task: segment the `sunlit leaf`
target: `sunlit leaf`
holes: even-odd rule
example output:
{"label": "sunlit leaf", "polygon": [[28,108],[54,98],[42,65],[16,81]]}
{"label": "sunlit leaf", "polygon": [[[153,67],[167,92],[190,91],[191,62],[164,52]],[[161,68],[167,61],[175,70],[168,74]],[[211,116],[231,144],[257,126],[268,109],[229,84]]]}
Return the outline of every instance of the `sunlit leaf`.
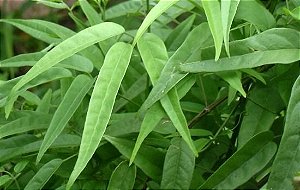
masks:
{"label": "sunlit leaf", "polygon": [[68,182],[67,189],[70,189],[72,185],[81,172],[85,167],[92,156],[96,150],[101,140],[106,128],[111,115],[116,96],[122,80],[124,76],[130,60],[132,52],[132,46],[128,44],[123,43],[119,42],[121,43],[117,43],[110,49],[105,58],[104,64],[99,73],[90,101],[88,110],[84,129],[81,143],[78,158]]}

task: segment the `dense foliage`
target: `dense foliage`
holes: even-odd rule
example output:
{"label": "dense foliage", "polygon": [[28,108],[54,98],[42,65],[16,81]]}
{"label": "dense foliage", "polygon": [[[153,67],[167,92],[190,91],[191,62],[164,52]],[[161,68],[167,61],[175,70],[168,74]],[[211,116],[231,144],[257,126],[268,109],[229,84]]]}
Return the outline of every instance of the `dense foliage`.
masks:
{"label": "dense foliage", "polygon": [[[55,14],[42,19],[18,19],[17,14],[3,14],[1,21],[0,102],[0,188],[7,189],[206,189],[255,189],[292,190],[298,183],[296,176],[300,174],[300,4],[300,0],[200,0],[125,0],[121,1],[107,0],[79,0],[72,3],[59,0],[35,0],[40,4],[53,10]],[[24,35],[30,35],[29,40],[23,42]]]}

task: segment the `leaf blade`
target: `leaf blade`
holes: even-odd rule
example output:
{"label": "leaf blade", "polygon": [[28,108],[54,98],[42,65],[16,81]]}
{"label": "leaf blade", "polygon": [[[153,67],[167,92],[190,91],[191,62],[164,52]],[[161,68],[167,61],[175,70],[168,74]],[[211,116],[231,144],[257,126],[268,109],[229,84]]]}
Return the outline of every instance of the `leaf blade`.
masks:
{"label": "leaf blade", "polygon": [[208,22],[212,35],[214,39],[215,49],[215,60],[216,62],[219,58],[221,53],[223,40],[223,35],[225,35],[221,32],[219,31],[223,31],[222,22],[221,10],[219,1],[217,0],[202,0],[202,5],[204,10],[207,17]]}
{"label": "leaf blade", "polygon": [[[90,46],[97,42],[102,41],[116,35],[118,35],[124,32],[124,28],[119,25],[114,23],[106,22],[107,23],[102,23],[88,28],[78,33],[64,41],[55,47],[37,62],[34,67],[33,66],[12,89],[10,97],[11,97],[23,86],[34,78],[40,74],[53,66],[59,62]],[[15,99],[9,99],[5,111],[7,118],[11,110]],[[87,39],[83,41],[81,39]]]}
{"label": "leaf blade", "polygon": [[[113,107],[117,92],[119,88],[128,66],[133,49],[131,45],[120,42],[117,43],[110,49],[105,58],[104,64],[98,76],[91,98],[89,106],[84,129],[78,158],[75,165],[71,175],[67,184],[67,189],[71,189],[70,188],[93,155],[97,148],[101,140],[104,133],[110,117]],[[100,109],[96,106],[94,105],[98,105]]]}
{"label": "leaf blade", "polygon": [[46,151],[60,134],[64,128],[67,123],[70,119],[80,104],[84,97],[92,86],[93,82],[90,77],[88,77],[85,75],[78,75],[73,81],[71,85],[65,95],[62,101],[55,112],[48,129],[46,133],[39,151],[36,161],[37,163],[39,162]]}
{"label": "leaf blade", "polygon": [[299,115],[300,109],[300,95],[299,97],[300,91],[300,77],[298,77],[292,89],[291,97],[289,102],[284,130],[282,138],[280,143],[278,152],[275,158],[272,168],[270,177],[266,188],[279,189],[283,188],[293,190],[292,180],[294,176],[300,169],[300,151],[299,153],[300,145],[300,138],[299,134],[300,126],[300,119]]}
{"label": "leaf blade", "polygon": [[192,151],[190,149],[185,142],[180,138],[175,138],[171,140],[171,144],[167,152],[164,164],[163,173],[161,184],[161,188],[164,189],[189,189],[193,174],[194,170],[195,162],[195,158]]}

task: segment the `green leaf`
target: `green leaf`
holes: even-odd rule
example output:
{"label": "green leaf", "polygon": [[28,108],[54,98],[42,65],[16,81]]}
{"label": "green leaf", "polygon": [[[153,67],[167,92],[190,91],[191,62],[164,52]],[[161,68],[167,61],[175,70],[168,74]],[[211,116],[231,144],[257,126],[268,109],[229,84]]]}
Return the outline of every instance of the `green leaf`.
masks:
{"label": "green leaf", "polygon": [[69,9],[68,5],[62,1],[60,2],[54,2],[46,0],[32,0],[35,1],[49,7],[59,9]]}
{"label": "green leaf", "polygon": [[[152,34],[148,34],[140,41],[143,41],[137,44],[147,71],[153,84],[155,85],[157,80],[164,65],[168,58],[166,49],[162,41],[156,36]],[[165,96],[161,99],[161,103],[167,114],[169,116],[175,127],[194,153],[197,156],[197,152],[189,133],[188,127],[187,126],[187,122],[180,106],[179,99],[176,89],[173,89]],[[155,118],[159,119],[159,116],[163,116],[163,111],[159,111]],[[148,131],[142,135],[148,135],[151,130],[146,130]],[[154,126],[145,125],[153,130]],[[156,122],[150,124],[156,124],[160,121],[158,119]],[[155,106],[156,110],[160,108],[160,106]],[[132,157],[134,158],[135,151]]]}
{"label": "green leaf", "polygon": [[145,139],[154,129],[159,123],[164,116],[166,116],[166,114],[163,109],[161,105],[159,103],[155,103],[146,113],[142,122],[138,137],[136,141],[135,145],[130,158],[130,164],[132,164],[133,163],[142,143]]}
{"label": "green leaf", "polygon": [[167,96],[164,97],[160,100],[163,107],[168,116],[169,116],[175,127],[179,133],[188,145],[193,152],[195,156],[199,156],[196,148],[191,137],[188,127],[186,119],[180,106],[179,98],[177,92],[176,88],[174,88],[168,92]]}
{"label": "green leaf", "polygon": [[78,107],[89,90],[91,88],[94,81],[89,77],[85,75],[78,75],[73,81],[70,87],[66,93],[62,101],[55,112],[48,129],[45,135],[44,139],[37,156],[37,160],[35,161],[39,162],[46,151],[60,134]]}
{"label": "green leaf", "polygon": [[23,171],[29,163],[29,161],[27,160],[23,160],[19,162],[15,165],[14,170],[16,173],[19,173]]}
{"label": "green leaf", "polygon": [[239,133],[238,140],[238,148],[240,148],[255,135],[261,132],[270,130],[272,125],[281,110],[285,109],[285,105],[277,90],[273,87],[267,86],[255,86],[249,93],[248,98],[245,109],[245,114],[242,121]]}
{"label": "green leaf", "polygon": [[[13,158],[18,157],[20,158],[21,156],[22,155],[30,153],[37,152],[42,144],[42,140],[38,141],[38,139],[34,139],[37,137],[27,136],[24,137],[17,145],[14,137],[18,137],[21,136],[22,137],[25,135],[19,135],[19,136],[15,136],[7,139],[1,139],[0,144],[0,162],[8,161]],[[55,141],[51,146],[50,148],[53,149],[59,149],[61,150],[65,148],[78,147],[80,144],[80,137],[76,135],[65,134],[61,134]]]}
{"label": "green leaf", "polygon": [[[117,112],[118,111],[123,107],[130,101],[127,100],[131,100],[135,98],[139,95],[146,90],[146,85],[145,85],[147,82],[147,74],[144,74],[144,75],[140,77],[122,94],[122,98],[121,96],[120,99],[116,100],[115,106],[114,107],[113,112]],[[123,98],[125,97],[126,99]]]}
{"label": "green leaf", "polygon": [[[42,20],[30,19],[25,19],[27,20],[21,19],[0,19],[0,22],[3,22],[11,24],[16,27],[34,37],[40,40],[50,44],[56,44],[60,42],[62,41],[60,40],[65,40],[76,34],[75,32],[69,29],[58,24]],[[80,54],[91,60],[96,68],[100,69],[104,59],[104,57],[101,52],[100,49],[95,46],[91,46],[87,48],[80,51]]]}
{"label": "green leaf", "polygon": [[251,23],[252,24],[256,25],[260,30],[265,30],[271,28],[276,25],[276,21],[273,15],[266,9],[262,3],[255,0],[251,0],[243,1],[245,0],[241,1],[240,1],[235,18],[238,19],[236,20],[241,19]]}
{"label": "green leaf", "polygon": [[8,175],[4,175],[0,176],[0,186],[3,187],[3,185],[4,185],[8,182],[12,180],[12,177]]}
{"label": "green leaf", "polygon": [[[199,56],[201,56],[201,49],[205,47],[211,46],[213,44],[213,40],[207,23],[203,23],[198,26],[190,32],[187,38],[177,51],[176,51],[168,61],[163,69],[157,82],[154,86],[148,97],[140,109],[140,112],[143,112],[149,108],[157,101],[165,95],[181,80],[187,76],[187,74],[177,71],[176,67],[177,67],[181,64],[188,62],[199,60]],[[202,34],[200,38],[199,33]]]}
{"label": "green leaf", "polygon": [[284,8],[288,13],[289,14],[295,19],[298,20],[300,20],[300,6],[297,7],[291,11],[287,9]]}
{"label": "green leaf", "polygon": [[[138,41],[137,45],[143,61],[146,69],[151,80],[154,85],[159,77],[160,72],[168,58],[167,50],[162,40],[157,36],[150,33],[145,35]],[[143,120],[137,140],[130,158],[130,165],[133,162],[141,145],[144,140],[149,134],[155,128],[162,118],[166,115],[163,109],[159,103],[155,103],[146,113]]]}
{"label": "green leaf", "polygon": [[109,181],[108,188],[106,189],[111,190],[115,190],[120,189],[118,190],[125,189],[133,189],[134,184],[136,175],[136,167],[135,165],[129,166],[129,165],[128,161],[123,161],[117,166],[113,172]]}
{"label": "green leaf", "polygon": [[147,15],[143,22],[140,26],[137,32],[133,42],[133,47],[138,42],[141,36],[145,33],[147,29],[152,23],[154,21],[169,8],[173,5],[177,3],[180,0],[174,0],[170,1],[166,0],[161,0],[163,1],[159,1],[156,6],[151,9],[151,10]]}
{"label": "green leaf", "polygon": [[[33,87],[52,81],[54,81],[58,79],[72,77],[72,73],[69,70],[62,68],[53,67],[43,73],[31,81],[21,88],[19,92],[21,92]],[[0,98],[5,98],[3,97],[8,96],[11,90],[16,83],[19,82],[22,77],[22,76],[5,82],[1,84],[0,85]]]}
{"label": "green leaf", "polygon": [[167,47],[169,51],[173,51],[177,50],[184,41],[190,30],[193,24],[195,19],[195,15],[192,15],[178,25],[169,35],[165,42],[166,46]]}
{"label": "green leaf", "polygon": [[227,0],[225,1],[221,1],[221,17],[222,21],[223,33],[225,48],[226,51],[228,56],[230,56],[229,45],[229,37],[231,25],[232,23],[238,7],[240,0]]}
{"label": "green leaf", "polygon": [[274,64],[289,64],[294,62],[300,60],[300,49],[282,49],[278,50],[255,51],[255,52],[238,56],[233,56],[219,59],[216,63],[214,60],[207,60],[196,62],[188,63],[180,66],[180,70],[186,72],[194,73],[201,72],[212,72],[229,71],[242,69],[258,67],[263,65]]}
{"label": "green leaf", "polygon": [[[227,31],[227,28],[223,31],[222,22],[224,18],[221,17],[225,15],[221,15],[220,2],[217,0],[202,0],[202,5],[206,15],[211,32],[214,39],[215,49],[216,53],[215,54],[215,60],[217,61],[219,58],[221,53],[223,40],[223,34],[226,29]],[[224,32],[222,34],[221,30],[222,31]],[[227,25],[228,24],[224,25],[227,26]]]}
{"label": "green leaf", "polygon": [[[139,149],[139,148],[144,140],[149,134],[150,132],[154,130],[157,125],[163,118],[167,116],[163,108],[160,104],[160,103],[156,102],[156,103],[152,105],[145,115],[141,126],[139,132],[138,139],[137,137],[136,143],[131,156],[130,159],[130,164],[132,164]],[[195,82],[195,78],[192,76],[188,76],[181,81],[177,84],[178,90],[177,88],[179,99],[180,99],[185,96],[185,95],[190,89],[193,85]],[[141,40],[142,41],[143,37]]]}
{"label": "green leaf", "polygon": [[161,188],[164,189],[189,189],[192,178],[195,165],[195,158],[193,154],[193,153],[188,146],[185,141],[184,141],[180,138],[175,138],[171,140],[171,144],[169,148],[168,149],[165,159],[161,184]]}
{"label": "green leaf", "polygon": [[63,162],[63,160],[61,159],[53,159],[41,167],[39,170],[28,183],[25,187],[24,190],[42,189],[43,187],[55,172],[60,166]]}
{"label": "green leaf", "polygon": [[129,15],[127,14],[135,14],[139,12],[143,7],[143,3],[139,1],[124,1],[117,4],[112,6],[113,7],[107,7],[107,9],[105,12],[105,19],[110,20],[114,19],[118,17],[124,17]]}
{"label": "green leaf", "polygon": [[[21,54],[5,60],[0,61],[0,68],[17,67],[29,66],[33,66],[47,53],[43,52],[35,52],[37,53],[33,53]],[[90,60],[85,57],[76,54],[60,62],[55,66],[58,67],[62,67],[75,70],[89,73],[92,72],[93,68],[93,64]]]}
{"label": "green leaf", "polygon": [[28,33],[32,36],[45,42],[49,44],[53,44],[52,43],[56,44],[60,42],[62,42],[61,41],[57,35],[48,28],[43,26],[37,25],[39,24],[34,23],[35,20],[32,22],[24,20],[18,19],[0,19],[0,22],[2,22],[10,24]]}
{"label": "green leaf", "polygon": [[107,23],[102,23],[88,28],[78,33],[64,41],[50,51],[35,64],[22,78],[14,87],[11,92],[8,102],[5,108],[6,118],[8,116],[12,108],[14,102],[14,98],[15,94],[20,88],[40,74],[47,70],[61,61],[90,46],[96,43],[120,34],[124,32],[124,28],[119,25],[114,23],[106,22]]}
{"label": "green leaf", "polygon": [[45,114],[49,113],[49,111],[51,106],[52,90],[53,89],[48,89],[48,90],[43,97],[36,110],[38,112],[47,113]]}
{"label": "green leaf", "polygon": [[254,69],[242,69],[242,72],[247,73],[247,74],[252,76],[259,80],[260,81],[264,84],[266,85],[266,82],[261,73],[258,72]]}
{"label": "green leaf", "polygon": [[271,142],[273,135],[269,132],[264,132],[255,136],[246,144],[242,148],[236,152],[222,165],[210,176],[200,188],[201,189],[235,189],[246,182],[254,175],[264,168],[274,156],[276,152],[277,147],[275,143]]}
{"label": "green leaf", "polygon": [[4,125],[0,126],[0,139],[12,135],[29,131],[33,130],[44,129],[48,127],[51,120],[51,115],[40,113],[37,112],[28,116],[25,116],[14,120]]}
{"label": "green leaf", "polygon": [[300,111],[300,78],[299,76],[294,84],[291,95],[289,103],[287,110],[286,120],[283,134],[281,140],[280,145],[271,170],[271,174],[268,183],[267,187],[277,190],[284,188],[285,189],[290,190],[294,189],[292,185],[292,179],[300,169],[300,124],[300,119],[299,115]]}
{"label": "green leaf", "polygon": [[98,24],[101,24],[99,23],[103,22],[100,16],[92,6],[85,0],[79,0],[79,3],[84,13],[88,19],[89,22],[91,26]]}
{"label": "green leaf", "polygon": [[246,93],[243,88],[241,80],[241,72],[235,71],[230,71],[226,72],[221,72],[216,74],[219,76],[228,83],[229,83],[231,87],[235,89],[241,93],[243,97],[246,97]]}
{"label": "green leaf", "polygon": [[110,49],[105,58],[103,67],[101,69],[92,94],[88,110],[84,129],[78,158],[67,185],[67,189],[69,189],[75,181],[76,179],[87,164],[96,150],[102,138],[111,115],[112,110],[119,87],[127,69],[133,49],[131,45],[119,42],[121,43],[117,43]]}
{"label": "green leaf", "polygon": [[[160,180],[161,179],[164,155],[161,151],[156,148],[152,147],[153,146],[142,145],[140,148],[139,152],[136,156],[134,163],[137,166],[147,175],[152,178],[156,180]],[[117,148],[122,155],[129,159],[131,155],[135,143],[136,142],[125,139],[113,137],[105,135],[104,138]]]}

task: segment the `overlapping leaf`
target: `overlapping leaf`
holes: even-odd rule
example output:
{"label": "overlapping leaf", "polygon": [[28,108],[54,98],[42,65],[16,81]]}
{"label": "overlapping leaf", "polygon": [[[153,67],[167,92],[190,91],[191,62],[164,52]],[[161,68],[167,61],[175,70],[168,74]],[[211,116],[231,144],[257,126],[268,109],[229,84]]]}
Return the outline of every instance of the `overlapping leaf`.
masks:
{"label": "overlapping leaf", "polygon": [[66,93],[62,101],[54,114],[49,127],[44,138],[44,139],[37,157],[37,162],[39,162],[46,151],[60,134],[80,104],[82,100],[91,87],[93,83],[93,80],[89,77],[85,75],[78,75],[73,81],[70,87]]}
{"label": "overlapping leaf", "polygon": [[264,132],[255,136],[246,144],[238,151],[233,154],[220,168],[211,175],[199,189],[234,189],[246,182],[254,175],[264,168],[273,157],[276,152],[277,147],[275,143],[271,142],[273,135],[269,132]]}
{"label": "overlapping leaf", "polygon": [[[156,36],[152,34],[148,34],[138,42],[138,46],[147,71],[153,84],[155,85],[157,80],[164,65],[168,57],[166,49],[162,41]],[[161,99],[161,103],[166,113],[170,118],[176,128],[180,134],[187,143],[196,156],[197,154],[196,149],[190,136],[185,117],[181,109],[176,89],[174,89]],[[140,133],[135,147],[131,158],[131,162],[132,162],[136,154],[139,147],[144,139],[154,128],[162,118],[164,115],[164,110],[157,110],[162,108],[161,107],[158,102],[145,114],[145,119],[142,124]],[[153,118],[156,119],[149,123],[149,118]]]}
{"label": "overlapping leaf", "polygon": [[107,190],[124,189],[133,189],[134,184],[136,175],[136,167],[135,165],[129,166],[128,162],[127,161],[123,161],[116,167],[111,176]]}
{"label": "overlapping leaf", "polygon": [[67,189],[70,189],[72,185],[81,172],[85,167],[92,156],[96,150],[102,138],[111,115],[116,96],[122,80],[124,76],[130,60],[132,52],[132,46],[128,44],[123,43],[119,42],[121,43],[117,43],[110,49],[105,58],[104,64],[98,76],[91,98],[88,110],[84,129],[81,143],[78,158],[69,180],[67,185]]}
{"label": "overlapping leaf", "polygon": [[272,166],[271,174],[268,183],[267,188],[276,190],[285,189],[290,190],[294,189],[292,182],[293,178],[300,169],[300,119],[299,115],[300,111],[300,78],[299,76],[294,84],[291,95],[287,111],[286,120],[283,134],[277,155]]}
{"label": "overlapping leaf", "polygon": [[[201,56],[202,47],[203,48],[213,45],[213,40],[207,23],[203,23],[198,26],[190,32],[187,38],[177,51],[176,51],[168,61],[163,69],[157,82],[154,86],[148,97],[140,109],[140,112],[144,112],[147,109],[151,107],[154,103],[160,99],[170,91],[180,80],[187,76],[187,74],[180,72],[176,69],[180,64],[184,64],[188,62],[199,60]],[[200,38],[200,34],[202,34]]]}
{"label": "overlapping leaf", "polygon": [[180,138],[176,138],[172,139],[171,144],[167,152],[164,164],[163,174],[161,184],[161,188],[164,189],[189,189],[193,174],[194,170],[195,162],[195,158],[192,151],[190,149],[185,142]]}
{"label": "overlapping leaf", "polygon": [[39,170],[28,183],[24,189],[27,190],[38,189],[42,189],[43,187],[47,182],[50,178],[60,166],[63,162],[63,160],[61,159],[53,159],[41,167]]}
{"label": "overlapping leaf", "polygon": [[[224,19],[224,15],[221,14],[221,10],[220,3],[218,0],[202,0],[202,5],[205,11],[205,12],[212,35],[214,39],[215,49],[216,51],[215,56],[215,60],[218,60],[221,53],[222,46],[224,33],[223,34],[222,19],[222,15],[224,20],[226,17]],[[228,23],[227,21],[226,25],[227,27],[227,23]],[[228,29],[226,27],[226,29],[224,31]]]}
{"label": "overlapping leaf", "polygon": [[16,98],[16,94],[19,89],[27,83],[29,82],[37,76],[50,68],[59,62],[90,46],[98,42],[120,34],[124,32],[124,28],[118,24],[112,23],[106,22],[108,23],[102,23],[86,29],[69,38],[61,43],[55,47],[37,62],[22,78],[13,88],[12,90],[6,106],[6,116],[7,118],[12,108],[14,102]]}
{"label": "overlapping leaf", "polygon": [[179,1],[180,0],[174,0],[170,1],[166,0],[160,0],[157,5],[153,8],[151,10],[147,15],[143,22],[139,28],[134,39],[133,44],[134,45],[137,43],[141,36],[145,33],[147,29],[152,23],[155,19],[156,19],[162,14],[169,8],[173,5]]}

